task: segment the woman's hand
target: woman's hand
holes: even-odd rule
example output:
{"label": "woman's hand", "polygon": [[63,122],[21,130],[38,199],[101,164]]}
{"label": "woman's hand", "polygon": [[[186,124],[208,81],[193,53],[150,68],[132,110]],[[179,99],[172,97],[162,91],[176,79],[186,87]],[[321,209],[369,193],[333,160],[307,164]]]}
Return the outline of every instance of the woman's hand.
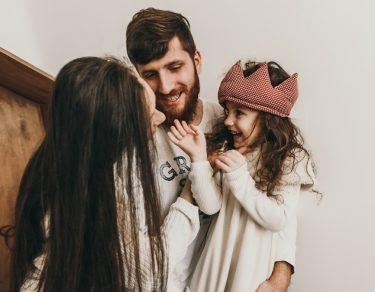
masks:
{"label": "woman's hand", "polygon": [[241,153],[236,150],[230,150],[218,156],[215,161],[216,166],[222,171],[227,173],[232,172],[239,168],[244,164],[246,163],[246,159]]}
{"label": "woman's hand", "polygon": [[201,130],[198,127],[191,124],[189,125],[184,121],[180,122],[177,120],[174,121],[174,126],[171,126],[170,131],[167,132],[169,138],[173,143],[179,147],[190,156],[192,162],[203,161],[207,160],[206,141],[205,137]]}

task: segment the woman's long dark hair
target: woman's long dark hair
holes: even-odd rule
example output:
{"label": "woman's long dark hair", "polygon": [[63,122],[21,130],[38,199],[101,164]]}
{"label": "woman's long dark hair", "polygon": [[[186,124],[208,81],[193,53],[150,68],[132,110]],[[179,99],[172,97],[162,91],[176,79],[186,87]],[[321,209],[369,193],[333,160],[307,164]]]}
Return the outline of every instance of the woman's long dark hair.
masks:
{"label": "woman's long dark hair", "polygon": [[[260,148],[260,154],[257,160],[255,179],[257,188],[266,192],[268,196],[273,196],[274,190],[280,182],[281,177],[284,173],[285,169],[283,168],[284,162],[289,157],[292,164],[285,167],[290,171],[294,169],[297,157],[306,157],[311,160],[310,154],[304,146],[304,139],[298,127],[293,123],[289,117],[281,117],[265,112],[259,111],[259,119],[260,133],[250,146],[251,149]],[[212,155],[219,151],[233,149],[234,145],[232,135],[224,125],[224,118],[220,118],[215,124],[213,128],[213,132],[207,135],[208,149],[208,153]],[[267,62],[268,70],[272,86],[276,87],[291,76],[279,65],[275,62]],[[260,67],[260,63],[250,61],[245,64],[244,76],[248,77]],[[295,155],[301,151],[303,154]]]}
{"label": "woman's long dark hair", "polygon": [[[146,222],[148,228],[153,266],[152,272],[155,290],[162,290],[165,283],[165,265],[164,244],[161,234],[161,219],[159,198],[154,180],[153,153],[150,141],[149,118],[143,87],[130,69],[119,61],[112,58],[85,57],[74,60],[64,66],[57,76],[50,111],[49,124],[44,141],[29,162],[23,176],[16,205],[16,213],[11,263],[11,291],[18,291],[27,277],[35,271],[33,260],[42,254],[46,256],[39,282],[39,289],[44,292],[101,291],[123,291],[134,289],[142,290],[138,234],[137,194],[132,187],[138,178],[143,191]],[[115,184],[116,174],[126,182],[126,200],[119,200]],[[128,222],[121,222],[121,218],[128,218]]]}

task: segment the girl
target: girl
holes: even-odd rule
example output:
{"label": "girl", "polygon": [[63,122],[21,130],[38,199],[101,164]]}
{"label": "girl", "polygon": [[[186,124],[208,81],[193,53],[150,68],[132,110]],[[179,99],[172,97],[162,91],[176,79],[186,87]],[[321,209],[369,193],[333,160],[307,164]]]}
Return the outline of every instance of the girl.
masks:
{"label": "girl", "polygon": [[154,180],[152,132],[166,117],[155,109],[155,96],[151,88],[126,65],[112,58],[85,57],[74,60],[63,67],[56,78],[45,139],[30,161],[23,176],[17,200],[14,243],[12,247],[11,274],[11,291],[60,291],[64,292],[83,291],[165,291],[168,270],[183,257],[186,249],[199,230],[198,208],[192,204],[188,192],[184,190],[181,196],[172,206],[163,223],[160,213],[159,197]]}
{"label": "girl", "polygon": [[276,257],[273,233],[282,230],[287,220],[295,222],[296,208],[301,187],[312,186],[315,180],[309,154],[303,145],[303,140],[298,129],[288,117],[291,109],[297,98],[297,73],[290,76],[275,62],[263,63],[248,62],[244,71],[238,61],[229,71],[221,83],[219,90],[219,102],[224,107],[226,115],[224,123],[218,124],[212,134],[208,136],[208,148],[213,164],[220,172],[213,177],[213,170],[207,160],[206,143],[204,136],[197,127],[176,121],[169,134],[170,139],[190,155],[192,163],[190,177],[193,196],[202,211],[208,214],[214,214],[220,210],[219,214],[213,219],[204,250],[191,280],[191,291],[219,292],[224,291],[253,291],[270,276]]}

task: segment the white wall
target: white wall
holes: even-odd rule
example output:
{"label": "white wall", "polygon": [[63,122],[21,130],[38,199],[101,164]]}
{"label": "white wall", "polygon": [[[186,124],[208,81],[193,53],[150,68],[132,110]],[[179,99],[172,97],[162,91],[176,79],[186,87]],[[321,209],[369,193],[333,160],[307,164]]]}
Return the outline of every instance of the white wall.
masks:
{"label": "white wall", "polygon": [[319,170],[320,190],[326,194],[319,206],[311,195],[304,194],[301,200],[296,273],[290,292],[341,291],[375,291],[375,230],[374,225],[375,193],[373,189],[375,157],[374,123],[371,118],[375,104],[373,90],[375,71],[374,50],[375,23],[373,16],[375,5],[373,1],[316,0],[250,1],[124,1],[117,0],[89,1],[8,0],[0,3],[0,45],[53,75],[68,61],[78,56],[112,54],[119,56],[125,55],[125,34],[126,26],[134,12],[150,6],[179,11],[190,19],[197,46],[204,56],[204,68],[201,76],[202,96],[215,100],[218,84],[223,74],[236,59],[251,57],[260,60],[276,60],[290,72],[299,72],[300,98],[292,115],[304,131],[308,143],[312,148]]}

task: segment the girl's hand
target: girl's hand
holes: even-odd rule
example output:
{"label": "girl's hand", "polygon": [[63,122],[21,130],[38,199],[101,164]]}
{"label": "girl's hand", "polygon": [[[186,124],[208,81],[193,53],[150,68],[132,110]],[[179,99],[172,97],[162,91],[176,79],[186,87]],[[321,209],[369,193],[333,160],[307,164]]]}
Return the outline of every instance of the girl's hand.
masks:
{"label": "girl's hand", "polygon": [[213,173],[215,173],[219,171],[219,169],[216,164],[216,160],[219,156],[223,154],[222,150],[221,152],[218,151],[213,153],[208,156],[208,160],[213,170]]}
{"label": "girl's hand", "polygon": [[174,126],[171,126],[170,131],[167,132],[169,138],[173,143],[179,147],[190,156],[192,162],[203,161],[207,160],[206,141],[205,137],[201,130],[196,126],[192,125],[188,125],[185,121],[179,122],[178,120],[174,120]]}
{"label": "girl's hand", "polygon": [[230,150],[226,152],[217,157],[215,161],[217,167],[224,172],[228,173],[234,171],[239,168],[244,164],[246,163],[246,159],[241,153],[236,150]]}

